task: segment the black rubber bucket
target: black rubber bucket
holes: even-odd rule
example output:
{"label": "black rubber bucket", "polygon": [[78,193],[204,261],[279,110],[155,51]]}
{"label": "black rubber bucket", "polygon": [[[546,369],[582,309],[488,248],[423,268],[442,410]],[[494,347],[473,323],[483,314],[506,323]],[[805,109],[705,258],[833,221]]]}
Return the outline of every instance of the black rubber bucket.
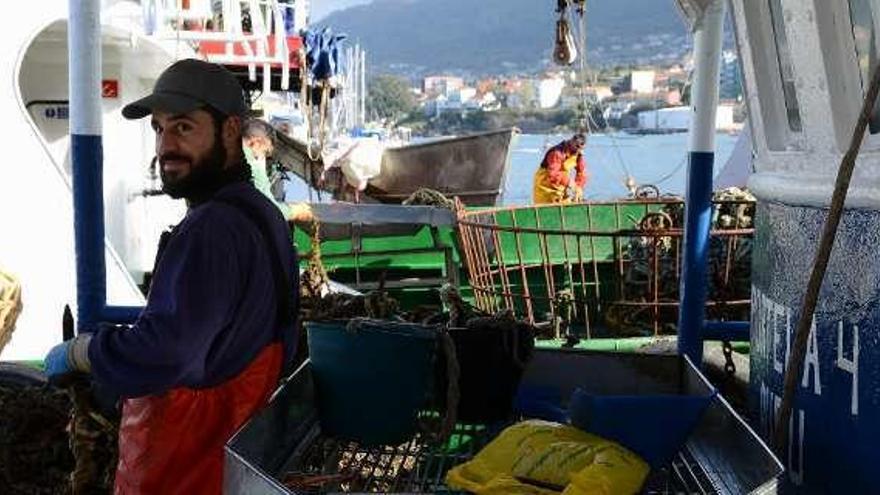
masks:
{"label": "black rubber bucket", "polygon": [[[457,410],[457,420],[466,423],[490,423],[509,419],[512,415],[513,403],[523,372],[534,350],[534,336],[532,328],[526,324],[501,321],[488,323],[484,322],[479,325],[472,325],[468,328],[451,328],[449,333],[453,341],[460,372],[459,385],[459,404]],[[448,382],[445,359],[438,360],[435,376],[438,377],[435,396],[441,407],[445,408],[445,394]]]}

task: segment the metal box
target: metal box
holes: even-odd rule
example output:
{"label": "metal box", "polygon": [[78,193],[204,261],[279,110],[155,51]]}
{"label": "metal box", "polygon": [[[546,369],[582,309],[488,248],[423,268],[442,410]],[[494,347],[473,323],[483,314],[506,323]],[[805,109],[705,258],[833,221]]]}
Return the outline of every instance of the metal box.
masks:
{"label": "metal box", "polygon": [[[498,431],[483,425],[460,425],[452,437],[470,448],[451,451],[431,445],[418,436],[405,445],[366,449],[353,444],[343,444],[321,436],[310,369],[307,362],[280,388],[267,407],[248,422],[226,445],[224,493],[241,495],[358,492],[389,493],[449,493],[443,484],[446,470],[466,460]],[[716,493],[720,494],[775,493],[783,471],[783,466],[763,442],[720,396],[708,409],[684,448],[667,468],[654,470],[649,476],[642,493]],[[557,388],[565,398],[577,387],[594,394],[623,395],[654,394],[706,394],[711,390],[708,381],[687,359],[678,356],[553,350],[537,350],[525,373],[522,384]],[[294,483],[289,488],[284,482],[289,473],[326,475],[335,482],[311,489]],[[333,475],[343,465],[348,475]]]}

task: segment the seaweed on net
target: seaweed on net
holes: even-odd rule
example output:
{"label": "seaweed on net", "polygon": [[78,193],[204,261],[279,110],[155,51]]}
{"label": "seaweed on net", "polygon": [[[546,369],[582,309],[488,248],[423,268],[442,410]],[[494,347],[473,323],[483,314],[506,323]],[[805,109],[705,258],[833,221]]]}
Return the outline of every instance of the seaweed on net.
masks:
{"label": "seaweed on net", "polygon": [[118,459],[118,436],[119,424],[118,417],[106,417],[99,410],[94,399],[90,382],[85,377],[77,377],[65,386],[73,403],[73,409],[69,429],[71,446],[76,462],[70,479],[73,494],[112,493]]}
{"label": "seaweed on net", "polygon": [[467,322],[471,319],[478,316],[487,316],[478,310],[461,296],[457,288],[451,284],[447,283],[440,287],[439,293],[440,299],[446,311],[448,326],[456,327],[466,326]]}
{"label": "seaweed on net", "polygon": [[[623,279],[621,300],[647,303],[653,295],[653,283],[656,276],[659,301],[677,301],[679,297],[679,264],[676,257],[680,255],[681,246],[676,246],[671,236],[645,236],[632,236],[622,249],[627,261]],[[712,236],[709,241],[708,272],[708,299],[722,302],[708,310],[711,319],[740,320],[748,318],[748,306],[723,304],[727,301],[746,300],[750,298],[752,240],[750,236]],[[735,187],[717,191],[712,195],[716,205],[713,212],[712,230],[752,229],[755,210],[755,198],[746,190]],[[647,307],[619,305],[611,304],[605,314],[605,323],[618,333],[643,331],[653,325],[654,312]],[[673,202],[662,205],[661,214],[668,220],[662,228],[680,229],[684,227],[684,202]],[[676,316],[675,312],[661,311],[659,325],[674,333]],[[646,218],[639,223],[644,228]],[[653,266],[655,255],[658,265]]]}
{"label": "seaweed on net", "polygon": [[456,208],[454,200],[450,199],[442,193],[433,189],[427,188],[419,188],[401,203],[404,205],[417,206],[433,206],[452,209]]}
{"label": "seaweed on net", "polygon": [[314,299],[319,299],[326,294],[329,283],[329,277],[322,261],[320,243],[320,224],[315,218],[309,225],[307,230],[310,237],[310,252],[306,255],[307,261],[307,267],[300,279],[300,285],[301,297],[305,303]]}
{"label": "seaweed on net", "polygon": [[311,249],[307,256],[307,266],[300,280],[301,321],[322,321],[363,317],[379,319],[394,319],[399,312],[399,304],[384,290],[384,277],[379,284],[379,288],[364,295],[331,292],[329,283],[330,279],[321,259],[320,236],[320,228],[318,220],[313,220],[309,227]]}
{"label": "seaweed on net", "polygon": [[4,494],[40,495],[95,494],[112,492],[118,452],[118,426],[115,421],[106,419],[94,408],[88,382],[72,383],[67,391],[49,386],[0,386],[0,492]]}
{"label": "seaweed on net", "polygon": [[0,494],[58,495],[71,493],[68,478],[74,466],[74,458],[69,446],[67,427],[71,411],[71,404],[66,392],[47,387],[10,387],[0,385],[0,473]]}

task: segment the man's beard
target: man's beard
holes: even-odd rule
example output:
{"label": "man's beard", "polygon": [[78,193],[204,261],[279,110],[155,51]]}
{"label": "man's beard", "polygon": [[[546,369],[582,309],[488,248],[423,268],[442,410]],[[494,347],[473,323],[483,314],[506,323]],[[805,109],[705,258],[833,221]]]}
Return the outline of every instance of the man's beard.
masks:
{"label": "man's beard", "polygon": [[162,190],[172,198],[198,199],[209,196],[226,182],[227,175],[224,169],[227,157],[226,151],[219,139],[215,139],[212,147],[208,155],[197,161],[193,161],[190,157],[171,152],[162,156],[160,162],[167,160],[188,160],[191,164],[189,174],[180,178],[169,179],[165,174],[164,169],[160,167],[160,174],[163,185]]}

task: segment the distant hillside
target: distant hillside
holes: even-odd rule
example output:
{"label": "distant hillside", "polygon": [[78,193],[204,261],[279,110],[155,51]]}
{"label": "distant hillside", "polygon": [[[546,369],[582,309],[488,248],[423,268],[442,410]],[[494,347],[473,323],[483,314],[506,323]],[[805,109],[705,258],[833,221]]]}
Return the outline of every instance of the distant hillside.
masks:
{"label": "distant hillside", "polygon": [[[371,71],[389,71],[416,76],[427,72],[450,71],[477,75],[540,70],[549,63],[555,29],[555,0],[373,0],[371,4],[356,6],[331,14],[316,25],[330,25],[335,31],[347,33],[352,42],[359,41],[367,50]],[[689,35],[671,0],[589,0],[587,22],[588,63],[595,66],[668,61],[678,58],[689,49]]]}
{"label": "distant hillside", "polygon": [[310,2],[310,15],[313,20],[321,20],[328,15],[334,12],[357,5],[369,3],[372,0],[318,0]]}

